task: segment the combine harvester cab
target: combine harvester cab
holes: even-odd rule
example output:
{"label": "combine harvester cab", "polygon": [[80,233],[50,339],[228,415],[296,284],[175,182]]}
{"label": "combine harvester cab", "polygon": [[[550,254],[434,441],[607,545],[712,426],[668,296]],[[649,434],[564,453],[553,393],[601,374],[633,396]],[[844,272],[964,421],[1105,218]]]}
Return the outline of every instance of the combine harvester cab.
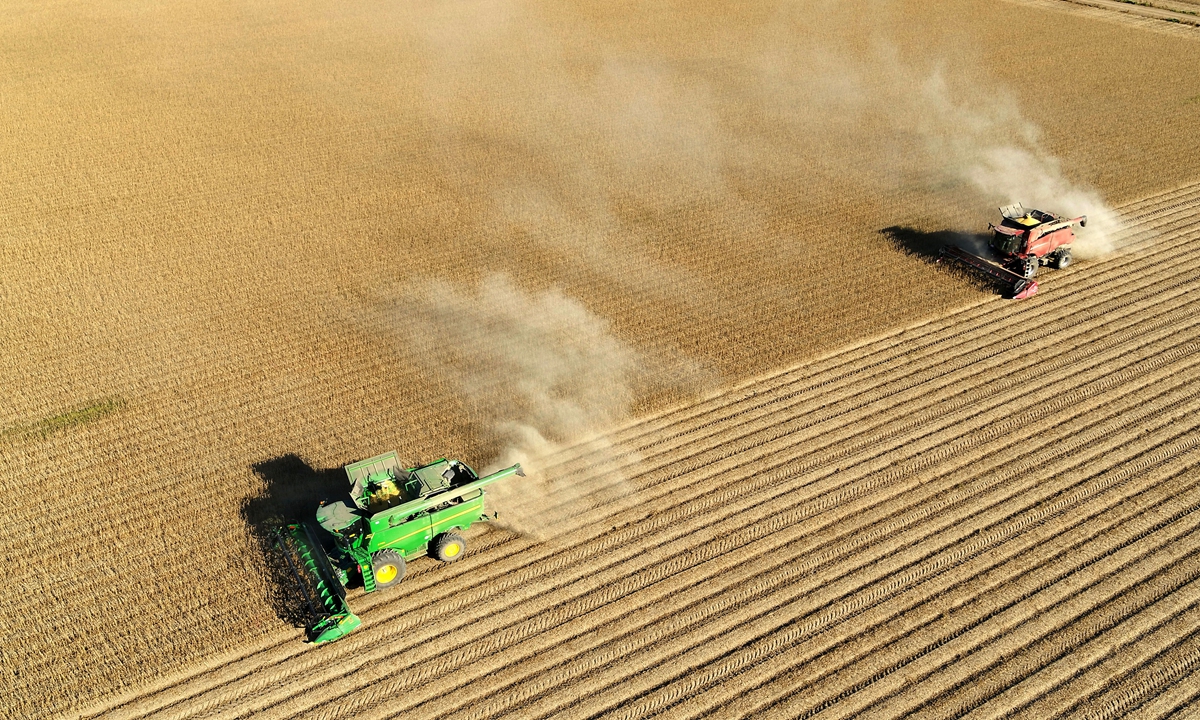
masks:
{"label": "combine harvester cab", "polygon": [[482,478],[464,463],[444,458],[417,468],[403,468],[395,451],[346,466],[351,502],[322,503],[316,514],[318,527],[305,523],[290,524],[280,529],[277,544],[287,560],[298,586],[315,619],[309,628],[309,640],[316,645],[341,638],[362,624],[345,603],[345,587],[360,580],[366,593],[393,587],[404,578],[407,561],[425,555],[446,563],[459,559],[467,548],[463,534],[473,523],[488,521],[484,504],[485,486],[513,475],[525,476],[519,463]]}

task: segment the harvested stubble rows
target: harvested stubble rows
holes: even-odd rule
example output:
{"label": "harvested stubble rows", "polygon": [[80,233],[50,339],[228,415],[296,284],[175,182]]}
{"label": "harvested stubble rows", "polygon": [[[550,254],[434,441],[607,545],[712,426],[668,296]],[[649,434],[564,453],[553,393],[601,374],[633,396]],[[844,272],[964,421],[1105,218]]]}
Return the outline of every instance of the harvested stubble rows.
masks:
{"label": "harvested stubble rows", "polygon": [[[617,461],[636,490],[636,504],[617,513],[593,510],[579,529],[546,546],[494,529],[474,537],[471,557],[450,567],[423,565],[393,593],[351,598],[367,625],[344,641],[313,650],[284,635],[84,715],[88,717],[317,717],[412,718],[721,716],[844,717],[1180,717],[1196,712],[1200,698],[1200,196],[1199,184],[1126,206],[1122,255],[1060,274],[1049,292],[1027,303],[985,302],[627,427],[608,438],[626,452]],[[576,475],[581,484],[602,482],[591,462],[597,449],[584,444],[558,458],[558,471]]]}
{"label": "harvested stubble rows", "polygon": [[1200,37],[1200,18],[1187,2],[1167,3],[1163,2],[1151,3],[1134,3],[1127,0],[1006,0],[1012,3],[1059,12],[1064,12],[1112,23],[1118,23],[1152,32],[1190,38]]}

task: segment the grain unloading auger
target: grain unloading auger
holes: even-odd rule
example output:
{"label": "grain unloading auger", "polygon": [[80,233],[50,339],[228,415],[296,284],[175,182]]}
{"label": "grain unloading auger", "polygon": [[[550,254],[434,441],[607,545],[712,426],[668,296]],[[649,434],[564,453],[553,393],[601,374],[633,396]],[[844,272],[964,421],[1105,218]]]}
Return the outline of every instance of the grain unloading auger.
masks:
{"label": "grain unloading auger", "polygon": [[519,463],[481,478],[468,466],[456,460],[442,459],[420,467],[403,469],[395,451],[346,466],[351,502],[322,503],[316,514],[318,526],[295,522],[278,529],[276,541],[315,620],[308,629],[310,642],[323,643],[341,638],[362,624],[346,603],[346,586],[359,581],[367,593],[394,586],[404,577],[407,560],[426,555],[443,562],[454,562],[467,549],[463,534],[474,523],[489,520],[484,507],[485,486],[513,475],[525,476]]}
{"label": "grain unloading auger", "polygon": [[1006,296],[1015,299],[1023,299],[1034,295],[1039,288],[1034,278],[1040,265],[1049,265],[1057,269],[1067,268],[1072,262],[1071,244],[1075,238],[1073,227],[1086,227],[1087,216],[1068,218],[1051,213],[1025,208],[1018,202],[999,209],[1002,216],[1001,224],[989,224],[992,235],[989,242],[990,250],[999,258],[999,264],[954,246],[943,247],[938,261],[947,258],[998,280],[1006,289]]}

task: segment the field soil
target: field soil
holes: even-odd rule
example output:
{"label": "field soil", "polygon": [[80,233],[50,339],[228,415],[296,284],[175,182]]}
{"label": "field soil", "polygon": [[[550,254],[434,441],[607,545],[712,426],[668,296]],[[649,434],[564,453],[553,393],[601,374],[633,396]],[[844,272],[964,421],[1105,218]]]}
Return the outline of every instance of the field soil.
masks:
{"label": "field soil", "polygon": [[[0,18],[0,390],[0,484],[7,521],[0,526],[0,714],[10,717],[346,717],[830,715],[1184,716],[1197,702],[1196,532],[1196,252],[1200,230],[1200,43],[1187,27],[1165,31],[1031,2],[854,2],[642,3],[423,1],[404,3],[219,2],[178,9],[137,2],[11,3]],[[263,540],[273,521],[309,517],[347,463],[395,448],[411,464],[448,455],[482,468],[534,448],[529,484],[496,494],[510,523],[473,530],[468,555],[451,566],[418,560],[395,592],[350,596],[364,629],[326,648],[304,646]],[[1046,268],[1038,297],[1012,304],[932,262],[938,242],[978,238],[1001,204],[1040,197],[1097,202],[1117,219],[1107,244],[1060,273]],[[1015,52],[997,39],[1045,26]]]}

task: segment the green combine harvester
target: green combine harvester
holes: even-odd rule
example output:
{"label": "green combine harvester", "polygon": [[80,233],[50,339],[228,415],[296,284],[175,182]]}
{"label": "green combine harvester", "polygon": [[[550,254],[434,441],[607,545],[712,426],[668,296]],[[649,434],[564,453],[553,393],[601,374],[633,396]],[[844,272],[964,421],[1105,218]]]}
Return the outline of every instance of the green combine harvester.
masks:
{"label": "green combine harvester", "polygon": [[360,626],[361,620],[351,612],[345,600],[346,586],[359,580],[367,593],[396,585],[404,577],[407,560],[427,555],[445,563],[459,559],[467,547],[463,534],[473,523],[489,520],[484,508],[484,487],[512,475],[525,476],[519,463],[480,479],[470,467],[456,460],[441,459],[417,468],[403,468],[395,451],[345,466],[350,485],[351,504],[341,501],[320,504],[316,516],[319,528],[307,523],[291,523],[279,529],[276,541],[315,620],[308,629],[310,642],[317,644],[337,640]]}

